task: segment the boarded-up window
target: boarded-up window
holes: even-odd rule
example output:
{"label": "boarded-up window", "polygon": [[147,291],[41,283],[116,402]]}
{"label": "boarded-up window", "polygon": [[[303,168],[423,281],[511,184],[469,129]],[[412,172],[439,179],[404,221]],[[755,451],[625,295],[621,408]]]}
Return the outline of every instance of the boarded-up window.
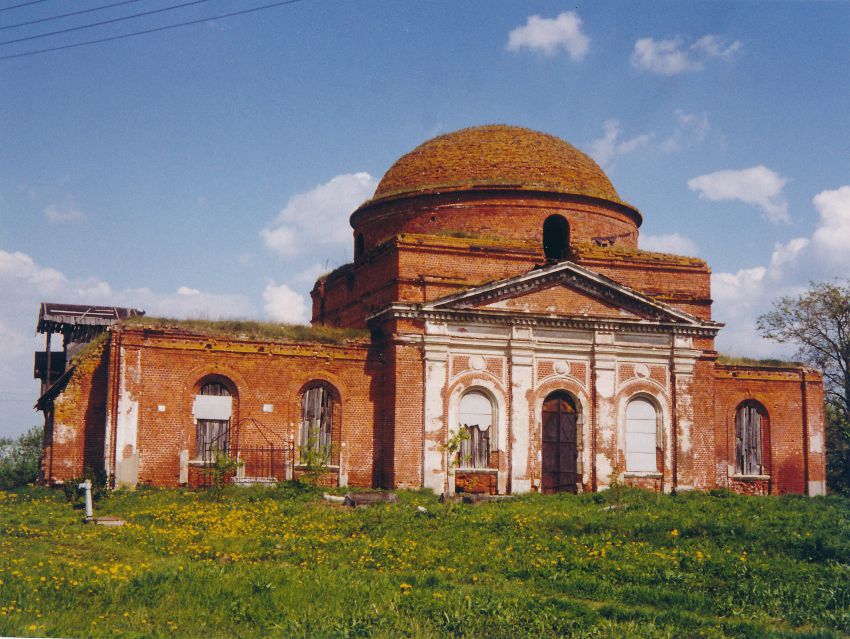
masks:
{"label": "boarded-up window", "polygon": [[763,475],[762,450],[762,422],[766,420],[766,413],[762,407],[754,402],[746,402],[739,406],[736,412],[736,473],[744,475]]}
{"label": "boarded-up window", "polygon": [[488,396],[479,391],[469,391],[461,399],[459,413],[460,428],[466,428],[469,437],[462,441],[459,453],[459,466],[466,468],[489,468],[490,443],[493,421],[493,406]]}
{"label": "boarded-up window", "polygon": [[302,416],[300,440],[300,451],[312,451],[320,453],[324,463],[330,463],[331,459],[333,412],[333,398],[329,389],[323,386],[319,386],[307,389],[302,396]]}
{"label": "boarded-up window", "polygon": [[204,384],[201,388],[193,403],[193,415],[196,421],[196,457],[208,461],[212,460],[217,452],[227,454],[229,450],[229,435],[232,412],[232,399],[231,392],[225,384],[219,381],[211,381]]}
{"label": "boarded-up window", "polygon": [[626,412],[626,439],[625,443],[626,465],[626,470],[637,472],[658,472],[658,467],[656,450],[658,446],[658,414],[654,405],[649,400],[638,398],[629,402]]}

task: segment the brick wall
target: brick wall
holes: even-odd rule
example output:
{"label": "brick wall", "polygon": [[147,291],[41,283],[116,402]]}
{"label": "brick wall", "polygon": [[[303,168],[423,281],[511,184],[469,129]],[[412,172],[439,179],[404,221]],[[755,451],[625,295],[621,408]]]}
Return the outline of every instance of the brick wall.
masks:
{"label": "brick wall", "polygon": [[[357,262],[341,267],[316,284],[312,292],[314,323],[342,326],[364,327],[367,316],[394,301],[420,302],[433,300],[482,283],[517,276],[546,263],[539,234],[532,240],[488,237],[455,237],[406,232],[392,238]],[[594,247],[576,244],[573,259],[579,264],[682,310],[706,320],[711,318],[710,271],[702,260],[638,251],[630,247]]]}
{"label": "brick wall", "polygon": [[106,418],[106,401],[108,385],[108,352],[102,343],[76,364],[62,393],[55,399],[46,419],[42,460],[42,475],[49,483],[81,477],[87,467],[96,472],[104,468],[104,429]]}
{"label": "brick wall", "polygon": [[[138,454],[138,481],[167,487],[179,484],[182,451],[187,451],[190,460],[199,458],[192,409],[194,398],[205,379],[226,379],[234,395],[231,437],[243,448],[262,446],[269,442],[279,446],[297,443],[301,411],[301,391],[317,379],[335,388],[337,398],[333,431],[334,448],[332,464],[338,466],[343,455],[343,471],[351,485],[372,486],[375,482],[373,470],[376,453],[374,425],[381,423],[380,407],[382,363],[379,356],[369,344],[328,345],[309,343],[285,343],[216,338],[175,332],[125,328],[112,333],[108,350],[120,354],[109,385],[107,378],[107,353],[98,360],[98,365],[77,368],[67,388],[56,401],[55,426],[46,447],[47,475],[61,479],[81,474],[85,449],[97,447],[102,465],[106,406],[110,406],[109,432],[111,445],[117,448],[117,464]],[[109,470],[115,473],[119,469],[112,463]]]}
{"label": "brick wall", "polygon": [[[810,434],[823,432],[821,376],[801,368],[777,368],[717,365],[716,376],[715,412],[716,424],[715,429],[719,484],[746,492],[761,492],[768,489],[771,494],[807,493],[806,472],[810,481],[823,481],[824,454],[821,449],[812,450],[804,438],[804,429]],[[758,484],[759,480],[735,478],[735,414],[739,405],[746,400],[754,400],[765,408],[768,418],[768,428],[762,428],[762,457],[765,475],[769,476],[768,488]],[[804,393],[803,374],[807,377]]]}
{"label": "brick wall", "polygon": [[706,320],[711,318],[710,270],[702,260],[640,251],[624,251],[616,248],[580,247],[574,259],[578,264],[684,311]]}
{"label": "brick wall", "polygon": [[613,203],[575,196],[531,192],[513,193],[477,189],[472,191],[404,198],[380,202],[364,207],[352,215],[351,223],[356,233],[362,233],[366,252],[401,232],[426,234],[469,233],[477,236],[538,242],[542,253],[542,227],[546,218],[554,214],[562,215],[569,222],[571,243],[591,242],[593,238],[605,237],[619,245],[635,247],[637,243],[637,221],[629,209]]}
{"label": "brick wall", "polygon": [[411,327],[396,324],[387,327],[393,337],[388,338],[384,357],[387,363],[386,377],[388,390],[387,397],[389,405],[385,448],[385,480],[388,486],[397,487],[417,488],[422,486],[422,460],[424,441],[424,369],[420,344],[412,344],[398,338]]}

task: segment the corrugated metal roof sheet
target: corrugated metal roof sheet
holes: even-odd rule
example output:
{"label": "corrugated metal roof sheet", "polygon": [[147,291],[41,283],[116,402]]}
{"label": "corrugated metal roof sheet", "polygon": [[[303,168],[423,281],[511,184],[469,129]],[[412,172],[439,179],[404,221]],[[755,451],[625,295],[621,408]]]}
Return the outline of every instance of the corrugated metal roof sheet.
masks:
{"label": "corrugated metal roof sheet", "polygon": [[119,307],[52,303],[41,303],[36,331],[40,333],[61,333],[67,336],[73,341],[89,341],[106,327],[110,326],[123,319],[145,314],[143,310]]}

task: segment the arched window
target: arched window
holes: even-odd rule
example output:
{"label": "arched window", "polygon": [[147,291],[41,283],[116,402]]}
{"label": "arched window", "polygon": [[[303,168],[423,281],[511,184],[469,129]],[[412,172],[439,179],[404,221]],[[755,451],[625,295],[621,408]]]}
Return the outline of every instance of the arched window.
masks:
{"label": "arched window", "polygon": [[355,237],[354,252],[354,259],[359,260],[363,256],[365,243],[364,241],[364,237],[362,233],[357,233]]}
{"label": "arched window", "polygon": [[334,398],[331,389],[323,383],[306,389],[302,395],[301,418],[300,447],[302,456],[309,451],[319,453],[324,463],[330,463],[332,455],[332,436],[334,413]]}
{"label": "arched window", "polygon": [[762,455],[762,428],[767,422],[767,413],[761,405],[753,401],[746,401],[739,406],[736,412],[735,429],[736,451],[735,472],[742,475],[761,475],[764,471]]}
{"label": "arched window", "polygon": [[566,219],[560,215],[551,215],[544,221],[543,228],[543,247],[545,256],[548,261],[559,261],[569,257],[569,225]]}
{"label": "arched window", "polygon": [[462,441],[459,453],[459,466],[467,468],[488,468],[490,464],[490,450],[491,434],[493,430],[494,414],[493,404],[488,396],[480,391],[472,390],[463,395],[460,402],[459,413],[459,427],[467,429],[468,437]]}
{"label": "arched window", "polygon": [[636,472],[658,472],[657,449],[660,448],[659,437],[660,431],[659,427],[658,412],[654,404],[644,398],[637,398],[630,401],[626,410],[626,439],[625,444],[626,470]]}
{"label": "arched window", "polygon": [[233,411],[233,399],[231,389],[224,381],[216,379],[207,381],[202,385],[194,400],[193,407],[193,415],[196,421],[196,458],[208,461],[212,461],[217,453],[227,454],[229,450],[229,442],[231,419]]}

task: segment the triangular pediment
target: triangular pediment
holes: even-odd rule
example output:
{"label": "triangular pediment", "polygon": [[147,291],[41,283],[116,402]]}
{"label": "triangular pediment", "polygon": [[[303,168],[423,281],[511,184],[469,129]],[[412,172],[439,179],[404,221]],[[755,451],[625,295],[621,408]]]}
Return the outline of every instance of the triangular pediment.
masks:
{"label": "triangular pediment", "polygon": [[459,305],[464,308],[470,308],[563,316],[594,317],[616,319],[648,319],[635,311],[574,287],[565,282],[557,281],[546,283],[536,288],[516,292],[509,290],[494,298],[474,299],[469,303]]}
{"label": "triangular pediment", "polygon": [[697,325],[704,324],[699,318],[669,306],[595,272],[567,261],[511,278],[492,282],[424,304],[422,310],[478,310],[485,312],[543,315],[562,317],[613,319],[629,321],[648,321]]}

